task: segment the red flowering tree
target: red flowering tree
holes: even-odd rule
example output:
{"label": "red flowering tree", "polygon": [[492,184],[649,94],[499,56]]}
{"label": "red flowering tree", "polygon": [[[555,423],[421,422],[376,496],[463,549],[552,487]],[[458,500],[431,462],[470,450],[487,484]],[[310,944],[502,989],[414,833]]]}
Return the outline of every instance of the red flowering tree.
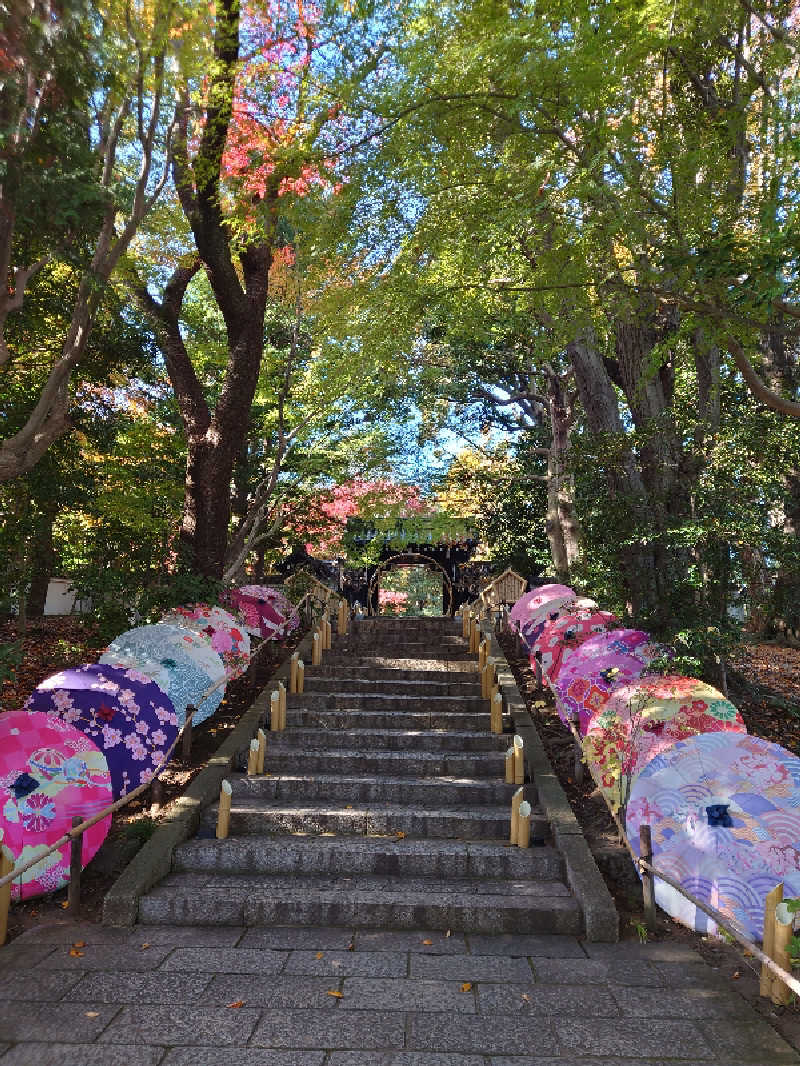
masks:
{"label": "red flowering tree", "polygon": [[[251,492],[250,511],[230,540],[231,478],[236,459],[242,453],[264,353],[265,314],[270,291],[270,271],[279,258],[284,269],[292,260],[290,234],[281,206],[289,197],[307,196],[316,189],[333,194],[331,146],[339,140],[340,110],[326,86],[332,77],[346,74],[353,86],[374,70],[377,54],[366,31],[359,35],[347,13],[348,5],[328,4],[325,11],[302,0],[272,1],[240,7],[238,0],[217,0],[214,16],[213,47],[202,83],[185,82],[174,149],[173,177],[177,197],[191,238],[158,300],[140,275],[132,283],[140,303],[154,323],[185,428],[187,443],[186,485],[181,537],[186,565],[213,578],[235,569],[255,537],[280,473],[282,457],[291,443],[291,433],[281,419],[271,470]],[[181,329],[181,312],[187,289],[198,272],[204,271],[223,320],[227,343],[227,362],[221,382],[208,389],[193,364]],[[348,47],[332,55],[339,34]],[[287,395],[292,374],[286,370]]]}

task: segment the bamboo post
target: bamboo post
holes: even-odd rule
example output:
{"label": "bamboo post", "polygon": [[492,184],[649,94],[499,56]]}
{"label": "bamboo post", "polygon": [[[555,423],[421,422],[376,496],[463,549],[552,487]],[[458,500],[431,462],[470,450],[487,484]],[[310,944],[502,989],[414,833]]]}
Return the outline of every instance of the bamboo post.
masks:
{"label": "bamboo post", "polygon": [[151,818],[156,816],[160,811],[163,804],[163,785],[161,777],[157,776],[152,779],[151,786],[151,801],[150,814]]}
{"label": "bamboo post", "polygon": [[[647,869],[641,869],[644,906],[644,912],[646,928],[650,931],[655,931],[657,927],[655,895],[655,882],[652,873]],[[640,856],[647,864],[652,864],[653,856],[651,833],[651,828],[649,824],[644,823],[640,825],[639,835],[640,847]]]}
{"label": "bamboo post", "polygon": [[[766,895],[764,917],[764,928],[762,942],[763,952],[775,961],[774,949],[775,943],[775,908],[783,901],[783,883],[779,883]],[[762,964],[760,979],[760,996],[771,997],[773,975],[766,965]]]}
{"label": "bamboo post", "polygon": [[488,657],[485,669],[486,677],[486,698],[491,700],[493,696],[493,691],[495,686],[496,674],[495,660]]}
{"label": "bamboo post", "polygon": [[281,730],[280,701],[280,694],[277,689],[272,691],[270,698],[270,730],[274,732]]}
{"label": "bamboo post", "polygon": [[480,636],[480,632],[478,622],[473,614],[470,621],[470,647],[469,649],[472,654],[476,654],[479,652]]}
{"label": "bamboo post", "polygon": [[187,717],[183,728],[182,739],[182,756],[183,760],[188,762],[191,758],[192,742],[192,727],[193,717],[197,709],[192,705],[188,705],[186,709]]}
{"label": "bamboo post", "polygon": [[247,770],[247,776],[252,776],[256,774],[257,770],[259,747],[259,743],[257,739],[250,740],[248,755]]}
{"label": "bamboo post", "polygon": [[[781,901],[774,909],[774,920],[773,961],[785,970],[791,972],[792,961],[789,951],[789,947],[793,931],[793,915],[789,910],[786,902]],[[786,1005],[790,1003],[792,998],[792,993],[788,986],[775,974],[772,979],[771,998],[772,1002],[778,1005]]]}
{"label": "bamboo post", "polygon": [[322,648],[323,651],[330,649],[332,645],[331,638],[331,625],[328,618],[324,617],[321,622]]}
{"label": "bamboo post", "polygon": [[524,767],[524,744],[522,739],[519,735],[515,735],[513,740],[514,756],[514,783],[520,785],[524,783],[525,770]]}
{"label": "bamboo post", "polygon": [[522,848],[529,848],[530,844],[531,826],[531,804],[524,800],[519,804],[518,815],[517,840],[517,845]]}
{"label": "bamboo post", "polygon": [[322,660],[322,639],[319,630],[313,633],[312,658],[311,662],[312,666],[320,665]]}
{"label": "bamboo post", "polygon": [[283,730],[286,728],[286,720],[287,698],[286,688],[282,681],[278,681],[279,705],[279,713],[280,729]]}
{"label": "bamboo post", "polygon": [[509,747],[506,752],[505,761],[505,784],[514,784],[514,766],[513,761],[514,751],[513,747]]}
{"label": "bamboo post", "polygon": [[514,793],[512,797],[511,804],[510,843],[516,844],[518,840],[519,816],[519,807],[523,800],[523,788],[518,788]]}
{"label": "bamboo post", "polygon": [[228,780],[222,780],[218,808],[218,816],[216,830],[216,838],[221,840],[227,838],[229,832],[232,800],[232,786]]}
{"label": "bamboo post", "polygon": [[466,605],[462,605],[461,611],[462,625],[462,636],[466,639],[469,635],[469,613]]}
{"label": "bamboo post", "polygon": [[[83,834],[79,834],[72,838],[70,846],[70,869],[68,891],[68,910],[74,916],[78,914],[80,906]],[[81,824],[82,818],[76,815],[72,817],[72,828]]]}
{"label": "bamboo post", "polygon": [[[0,948],[5,943],[7,935],[8,923],[8,916],[10,907],[11,895],[11,880],[0,887]],[[5,852],[0,844],[0,878],[3,878],[12,872],[14,868],[14,862]]]}
{"label": "bamboo post", "polygon": [[257,774],[263,774],[266,750],[266,734],[263,729],[259,728],[257,732],[258,752],[256,767]]}
{"label": "bamboo post", "polygon": [[304,693],[304,662],[301,660],[298,661],[297,676],[297,693]]}
{"label": "bamboo post", "polygon": [[[503,699],[500,692],[496,691],[493,696],[491,701],[490,718],[490,728],[492,733],[500,735],[503,731]],[[513,756],[513,749],[511,749]]]}
{"label": "bamboo post", "polygon": [[295,693],[298,691],[297,684],[297,676],[299,657],[299,653],[295,652],[291,657],[290,662],[290,692]]}
{"label": "bamboo post", "polygon": [[574,779],[577,785],[582,785],[584,780],[584,772],[583,749],[576,737],[574,740],[574,762],[573,773]]}

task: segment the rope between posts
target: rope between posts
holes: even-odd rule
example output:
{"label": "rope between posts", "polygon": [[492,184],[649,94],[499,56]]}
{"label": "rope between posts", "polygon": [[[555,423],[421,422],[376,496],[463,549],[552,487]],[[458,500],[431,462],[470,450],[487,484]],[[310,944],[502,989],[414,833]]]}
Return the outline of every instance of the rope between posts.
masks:
{"label": "rope between posts", "polygon": [[[796,994],[800,998],[800,981],[779,965],[738,929],[720,912],[691,893],[673,878],[642,858],[636,853],[627,837],[627,833],[618,816],[609,803],[604,793],[603,798],[618,830],[621,841],[627,849],[640,875],[646,874],[662,881],[667,884],[713,920],[721,928],[754,956]],[[581,745],[581,740],[573,722],[568,719],[567,723],[576,744]]]}

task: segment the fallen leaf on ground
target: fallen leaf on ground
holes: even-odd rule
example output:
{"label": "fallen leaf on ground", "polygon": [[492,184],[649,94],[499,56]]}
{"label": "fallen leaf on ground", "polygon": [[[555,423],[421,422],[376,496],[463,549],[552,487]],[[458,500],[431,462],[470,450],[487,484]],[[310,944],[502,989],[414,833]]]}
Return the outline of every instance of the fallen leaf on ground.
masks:
{"label": "fallen leaf on ground", "polygon": [[245,1000],[237,1000],[227,1004],[227,1007],[233,1009],[239,1009],[245,1005]]}
{"label": "fallen leaf on ground", "polygon": [[75,941],[72,945],[73,948],[82,948],[86,946],[86,942],[82,940],[77,940],[79,941]]}
{"label": "fallen leaf on ground", "polygon": [[94,1018],[99,1017],[99,1012],[97,1011],[88,1011],[84,1013],[87,1018]]}
{"label": "fallen leaf on ground", "polygon": [[62,909],[67,909],[69,905],[69,901],[68,900],[64,900],[60,905]]}
{"label": "fallen leaf on ground", "polygon": [[531,1002],[530,996],[528,994],[524,993],[521,996],[522,1000],[528,1003]]}
{"label": "fallen leaf on ground", "polygon": [[324,953],[321,951],[316,953],[316,958],[319,959],[323,958]]}
{"label": "fallen leaf on ground", "polygon": [[423,939],[421,944],[428,946],[432,945],[433,941],[430,939]]}
{"label": "fallen leaf on ground", "polygon": [[473,986],[471,982],[464,982],[461,986],[462,992],[467,992],[471,991]]}
{"label": "fallen leaf on ground", "polygon": [[333,989],[329,989],[326,994],[333,997],[338,998],[343,998],[343,994],[341,991]]}
{"label": "fallen leaf on ground", "polygon": [[355,949],[355,945],[352,941],[347,945],[346,950],[349,951],[354,951]]}
{"label": "fallen leaf on ground", "polygon": [[69,954],[72,957],[83,957],[85,953],[73,947],[70,949]]}
{"label": "fallen leaf on ground", "polygon": [[739,979],[741,976],[741,972],[737,970],[732,975],[732,979]]}
{"label": "fallen leaf on ground", "polygon": [[402,839],[406,836],[405,832],[399,831],[398,830],[395,834],[398,839]]}
{"label": "fallen leaf on ground", "polygon": [[147,949],[151,946],[149,942],[146,942],[142,943],[141,948],[143,950]]}

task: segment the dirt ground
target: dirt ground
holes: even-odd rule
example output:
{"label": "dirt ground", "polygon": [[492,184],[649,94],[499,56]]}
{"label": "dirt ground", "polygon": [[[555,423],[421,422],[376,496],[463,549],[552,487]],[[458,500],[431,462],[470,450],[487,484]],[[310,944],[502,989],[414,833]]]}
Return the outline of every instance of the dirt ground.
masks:
{"label": "dirt ground", "polygon": [[[777,1007],[759,995],[760,964],[737,945],[694,933],[677,923],[659,909],[657,931],[649,933],[645,930],[641,883],[602,796],[587,772],[579,785],[575,778],[575,758],[572,737],[558,717],[551,694],[538,686],[527,653],[517,654],[515,640],[503,637],[500,641],[551,761],[619,911],[622,938],[646,936],[648,940],[691,943],[697,952],[734,984],[737,991],[796,1048],[800,1051],[800,1003]],[[729,696],[739,709],[750,732],[776,742],[800,754],[800,650],[767,643],[752,643],[741,648],[729,674]]]}
{"label": "dirt ground", "polygon": [[[163,803],[158,812],[151,810],[151,795],[149,790],[114,815],[109,833],[98,852],[82,873],[80,910],[75,917],[85,921],[99,921],[105,894],[133,856],[152,833],[172,802],[204,766],[282,662],[302,639],[303,629],[294,632],[287,641],[261,643],[246,675],[229,684],[219,710],[193,730],[190,758],[183,759],[179,745],[173,758],[162,773]],[[26,698],[42,680],[65,667],[96,661],[104,648],[93,625],[78,618],[46,618],[30,624],[24,638],[23,657],[13,679],[3,683],[0,704],[3,711],[21,709]],[[65,918],[67,888],[50,895],[12,905],[9,917],[9,938],[13,939],[34,926]],[[13,625],[0,626],[0,645],[18,639]]]}

